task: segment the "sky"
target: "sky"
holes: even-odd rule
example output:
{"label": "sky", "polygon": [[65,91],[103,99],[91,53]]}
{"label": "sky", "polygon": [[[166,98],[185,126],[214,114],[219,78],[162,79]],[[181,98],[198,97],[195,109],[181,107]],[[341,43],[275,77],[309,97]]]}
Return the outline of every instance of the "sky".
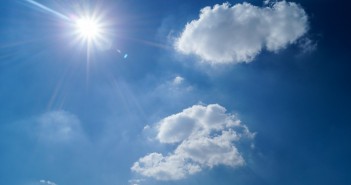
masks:
{"label": "sky", "polygon": [[[348,21],[351,16],[348,1],[316,0],[274,1],[252,0],[243,1],[193,0],[153,0],[149,1],[131,0],[2,0],[0,7],[0,184],[13,185],[188,185],[240,185],[351,184],[349,176],[351,172],[351,134],[351,83],[349,42],[351,30]],[[81,20],[92,20],[95,27],[81,27]],[[97,35],[88,36],[97,26]]]}

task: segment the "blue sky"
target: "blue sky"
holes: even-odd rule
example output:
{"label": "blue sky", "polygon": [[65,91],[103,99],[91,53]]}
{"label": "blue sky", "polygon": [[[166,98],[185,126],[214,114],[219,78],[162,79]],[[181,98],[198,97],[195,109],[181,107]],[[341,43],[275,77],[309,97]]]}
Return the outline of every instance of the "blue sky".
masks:
{"label": "blue sky", "polygon": [[[351,98],[349,51],[350,29],[346,22],[350,16],[348,4],[329,0],[266,1],[259,0],[245,1],[209,1],[156,0],[146,2],[139,0],[122,1],[64,0],[60,1],[42,0],[33,1],[21,0],[2,0],[0,8],[0,184],[15,185],[71,185],[76,184],[97,185],[131,185],[170,184],[174,185],[203,184],[287,185],[300,184],[350,184],[350,112]],[[102,33],[92,44],[91,49],[87,53],[87,39],[82,39],[76,30],[75,20],[83,15],[83,10],[101,17]]]}

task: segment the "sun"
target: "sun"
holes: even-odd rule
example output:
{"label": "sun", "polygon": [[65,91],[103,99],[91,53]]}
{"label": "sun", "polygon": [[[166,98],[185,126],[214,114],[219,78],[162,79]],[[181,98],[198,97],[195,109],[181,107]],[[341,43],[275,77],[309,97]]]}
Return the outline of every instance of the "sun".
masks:
{"label": "sun", "polygon": [[102,36],[102,28],[100,23],[96,20],[92,18],[84,17],[85,18],[80,18],[76,20],[75,25],[77,33],[82,39],[89,41],[94,40]]}
{"label": "sun", "polygon": [[90,13],[88,12],[86,13],[80,13],[77,15],[71,17],[70,25],[71,29],[70,34],[73,38],[72,40],[74,44],[78,44],[84,48],[86,48],[90,56],[95,50],[103,50],[110,47],[111,39],[111,24],[105,16],[102,16],[105,14],[99,14],[98,12],[94,12]]}

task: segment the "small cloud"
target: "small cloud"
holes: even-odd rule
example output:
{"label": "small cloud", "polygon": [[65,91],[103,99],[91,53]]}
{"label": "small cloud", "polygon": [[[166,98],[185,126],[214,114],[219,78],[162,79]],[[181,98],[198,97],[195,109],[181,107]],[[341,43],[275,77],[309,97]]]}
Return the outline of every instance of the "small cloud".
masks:
{"label": "small cloud", "polygon": [[232,6],[228,3],[218,4],[212,7],[205,7],[200,12],[199,19],[193,20],[186,25],[183,31],[177,39],[174,46],[177,51],[186,55],[190,54],[198,56],[202,60],[211,64],[221,64],[250,62],[254,60],[256,56],[264,50],[272,52],[277,52],[296,42],[300,38],[307,33],[309,28],[307,15],[302,7],[296,3],[283,1],[278,2],[274,1],[264,1],[265,7],[260,7],[247,3],[243,3]]}
{"label": "small cloud", "polygon": [[48,185],[57,185],[57,184],[51,181],[47,180],[41,180],[39,181],[41,184]]}
{"label": "small cloud", "polygon": [[151,126],[147,125],[145,126],[144,126],[143,130],[149,130],[151,128],[149,127]]}
{"label": "small cloud", "polygon": [[145,179],[131,179],[133,180],[129,180],[128,183],[131,185],[140,185],[141,182],[145,181]]}
{"label": "small cloud", "polygon": [[193,90],[193,87],[187,83],[184,77],[180,76],[176,76],[174,79],[168,82],[167,81],[168,87],[168,88],[171,92],[172,90],[174,95],[176,93],[179,92],[177,93],[185,92],[189,92]]}
{"label": "small cloud", "polygon": [[180,76],[176,76],[173,80],[173,85],[179,85],[183,83],[184,79],[184,78]]}
{"label": "small cloud", "polygon": [[160,180],[174,180],[183,179],[190,175],[197,173],[206,168],[211,168],[215,166],[222,165],[233,167],[238,167],[245,164],[244,159],[234,143],[244,138],[250,140],[254,140],[254,133],[251,133],[245,125],[242,125],[239,119],[235,115],[227,113],[225,108],[217,104],[205,105],[195,105],[182,111],[182,112],[166,117],[154,126],[157,131],[156,138],[160,143],[177,145],[174,151],[166,155],[157,152],[151,153],[141,158],[132,165],[131,170],[147,177],[151,177]]}
{"label": "small cloud", "polygon": [[184,77],[178,75],[176,76],[171,78],[165,81],[159,85],[155,88],[153,94],[163,94],[162,98],[177,98],[185,95],[190,92],[194,90],[194,87],[190,84],[187,81]]}

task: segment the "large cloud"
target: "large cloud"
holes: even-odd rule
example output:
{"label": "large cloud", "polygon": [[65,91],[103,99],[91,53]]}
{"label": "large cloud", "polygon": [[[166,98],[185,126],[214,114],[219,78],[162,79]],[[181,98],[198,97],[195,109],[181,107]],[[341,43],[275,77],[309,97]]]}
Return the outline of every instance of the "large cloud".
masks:
{"label": "large cloud", "polygon": [[199,18],[188,23],[180,36],[176,41],[175,46],[176,50],[184,54],[194,54],[198,56],[203,60],[213,64],[224,63],[231,63],[250,62],[264,49],[269,51],[276,52],[295,42],[308,31],[308,18],[304,10],[298,4],[291,2],[282,1],[273,3],[269,6],[265,7],[260,7],[254,6],[248,3],[237,4],[233,6],[227,3],[220,5],[216,4],[213,8],[209,7],[203,8],[200,13]]}
{"label": "large cloud", "polygon": [[165,155],[158,153],[151,153],[141,158],[132,166],[132,170],[148,177],[152,177],[159,180],[173,180],[182,179],[190,175],[198,172],[205,168],[211,168],[218,165],[224,165],[234,167],[241,166],[245,164],[243,157],[239,152],[234,143],[244,138],[253,139],[254,134],[250,132],[246,126],[241,124],[239,119],[235,115],[226,113],[226,109],[218,104],[212,104],[207,106],[197,105],[185,109],[181,112],[165,118],[156,124],[157,134],[156,139],[162,143],[177,144],[176,148],[171,154]]}

